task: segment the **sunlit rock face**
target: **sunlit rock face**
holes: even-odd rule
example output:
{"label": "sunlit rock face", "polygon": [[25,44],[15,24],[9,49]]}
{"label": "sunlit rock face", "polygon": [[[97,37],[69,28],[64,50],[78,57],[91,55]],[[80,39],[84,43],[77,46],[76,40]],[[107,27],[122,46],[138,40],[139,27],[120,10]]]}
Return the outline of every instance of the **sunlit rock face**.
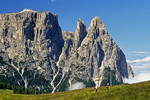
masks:
{"label": "sunlit rock face", "polygon": [[116,81],[121,82],[123,78],[128,78],[129,75],[134,75],[131,67],[127,64],[125,56],[122,51],[113,40],[106,29],[105,25],[102,22],[98,17],[93,18],[87,32],[86,29],[86,25],[82,20],[78,20],[77,24],[77,28],[75,32],[69,32],[61,31],[58,21],[57,15],[49,12],[39,12],[28,9],[26,9],[21,12],[17,13],[5,14],[0,14],[0,60],[0,77],[1,81],[3,81],[18,85],[20,85],[31,88],[38,88],[38,90],[55,92],[59,91],[63,91],[70,87],[75,83],[81,82],[88,87],[96,85],[100,86],[105,77],[106,72],[105,69],[109,67],[109,71],[115,71],[115,76]]}
{"label": "sunlit rock face", "polygon": [[[8,57],[8,62],[11,66],[16,71],[15,74],[12,70],[12,76],[9,77],[11,77],[16,74],[19,76],[14,79],[18,82],[14,84],[23,85],[26,87],[35,88],[39,88],[42,90],[48,91],[48,90],[52,91],[53,87],[50,83],[58,70],[56,63],[62,51],[63,43],[62,35],[61,33],[61,29],[58,23],[58,20],[57,15],[53,14],[49,12],[37,12],[30,10],[25,10],[23,11],[18,13],[6,14],[0,14],[0,51],[5,53]],[[8,76],[6,70],[6,72],[0,71],[1,78],[2,77]],[[5,68],[3,69],[9,70],[9,68]],[[5,58],[7,57],[3,57],[3,59]]]}

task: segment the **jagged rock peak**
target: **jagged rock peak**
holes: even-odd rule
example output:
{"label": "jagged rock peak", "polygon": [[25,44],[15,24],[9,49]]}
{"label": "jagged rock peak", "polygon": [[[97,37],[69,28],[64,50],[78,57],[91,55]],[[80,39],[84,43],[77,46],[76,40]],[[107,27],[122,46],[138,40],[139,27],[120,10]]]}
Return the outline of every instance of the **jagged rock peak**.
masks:
{"label": "jagged rock peak", "polygon": [[83,27],[84,28],[86,28],[86,26],[84,22],[80,19],[79,19],[77,23],[77,29],[79,29]]}
{"label": "jagged rock peak", "polygon": [[[107,30],[104,24],[99,17],[95,16],[97,17],[94,17],[91,21],[91,23],[88,29],[88,34],[91,33],[89,34],[94,33],[96,36],[95,37],[99,36],[101,34],[106,34],[104,33],[108,34]],[[100,33],[100,34],[99,35],[99,33]]]}
{"label": "jagged rock peak", "polygon": [[77,23],[76,35],[77,34],[79,34],[79,38],[81,33],[82,34],[86,34],[86,26],[84,22],[80,19],[79,19]]}
{"label": "jagged rock peak", "polygon": [[100,18],[96,16],[96,17],[93,18],[91,22],[90,26],[96,26],[100,24],[102,24],[102,22]]}
{"label": "jagged rock peak", "polygon": [[87,33],[86,30],[86,26],[84,22],[80,19],[79,19],[77,23],[77,28],[75,34],[75,40],[74,38],[75,42],[75,46],[78,47],[79,47],[82,41],[85,37]]}
{"label": "jagged rock peak", "polygon": [[38,11],[33,11],[35,10],[25,8],[23,11],[20,12],[36,12]]}
{"label": "jagged rock peak", "polygon": [[42,14],[44,17],[45,15],[44,14],[50,14],[54,16],[58,17],[58,15],[50,12],[48,11],[41,12],[35,11],[34,10],[25,8],[25,9],[20,12],[15,13],[13,14],[17,14],[24,13],[22,14],[27,13],[25,14],[30,13],[35,13]]}

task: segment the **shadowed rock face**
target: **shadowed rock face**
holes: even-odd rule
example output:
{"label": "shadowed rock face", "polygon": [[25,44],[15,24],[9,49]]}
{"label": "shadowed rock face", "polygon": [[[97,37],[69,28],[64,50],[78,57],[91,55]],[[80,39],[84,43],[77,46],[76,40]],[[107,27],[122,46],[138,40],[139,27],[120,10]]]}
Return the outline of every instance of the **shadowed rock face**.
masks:
{"label": "shadowed rock face", "polygon": [[49,12],[37,12],[30,10],[26,10],[20,13],[4,14],[0,14],[0,60],[1,58],[0,66],[1,68],[0,75],[2,81],[10,80],[6,82],[21,85],[32,88],[37,88],[43,91],[53,91],[51,92],[59,91],[63,91],[74,83],[78,81],[83,82],[89,84],[88,81],[93,79],[94,83],[92,85],[96,84],[99,86],[104,78],[105,68],[109,68],[116,71],[115,77],[117,81],[122,82],[122,79],[129,76],[133,74],[132,68],[127,64],[125,56],[122,51],[113,40],[107,31],[105,26],[102,22],[98,17],[93,18],[87,32],[86,31],[86,25],[82,20],[78,20],[77,24],[77,28],[75,32],[61,32],[61,29],[58,23],[57,15],[53,14]]}
{"label": "shadowed rock face", "polygon": [[82,41],[85,37],[87,33],[86,30],[86,26],[84,22],[80,20],[78,20],[77,27],[75,34],[74,43],[74,47],[77,47],[78,48],[81,44]]}

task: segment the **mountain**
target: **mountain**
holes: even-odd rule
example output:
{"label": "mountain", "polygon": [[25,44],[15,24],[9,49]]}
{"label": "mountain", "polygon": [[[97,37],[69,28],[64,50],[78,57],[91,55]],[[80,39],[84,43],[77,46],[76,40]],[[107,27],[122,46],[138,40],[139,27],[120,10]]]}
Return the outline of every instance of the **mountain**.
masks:
{"label": "mountain", "polygon": [[31,10],[25,9],[24,11],[16,13],[6,14],[0,14],[0,68],[0,80],[6,82],[24,86],[26,87],[38,89],[44,91],[49,91],[53,92],[66,90],[68,87],[77,82],[82,82],[88,87],[96,85],[100,86],[105,84],[106,82],[110,82],[111,86],[123,82],[123,78],[127,78],[134,75],[133,71],[130,65],[127,64],[125,56],[122,51],[113,40],[106,29],[105,25],[102,22],[98,17],[93,18],[87,32],[86,29],[86,25],[82,20],[78,20],[77,24],[77,28],[75,32],[70,32],[62,31],[58,23],[58,16],[49,12],[39,12]]}

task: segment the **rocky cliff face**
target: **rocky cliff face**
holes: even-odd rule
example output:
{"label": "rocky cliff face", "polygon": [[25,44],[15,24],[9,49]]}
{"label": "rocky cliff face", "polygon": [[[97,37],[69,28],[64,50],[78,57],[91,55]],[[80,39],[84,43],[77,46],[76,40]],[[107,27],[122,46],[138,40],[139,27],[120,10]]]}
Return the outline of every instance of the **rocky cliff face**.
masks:
{"label": "rocky cliff face", "polygon": [[[129,76],[133,74],[132,68],[127,64],[125,56],[121,50],[113,40],[107,31],[105,26],[100,19],[96,17],[92,20],[87,33],[86,30],[86,26],[84,22],[79,19],[77,23],[77,28],[75,32],[61,32],[61,29],[58,23],[57,15],[53,14],[49,12],[37,12],[29,10],[24,11],[19,13],[5,14],[0,14],[0,60],[0,79],[3,81],[25,86],[25,87],[36,88],[42,90],[55,92],[56,91],[63,91],[69,86],[78,81],[82,82],[88,86],[94,86],[95,84],[99,86],[104,82],[106,77],[106,73],[110,73],[111,71],[115,71],[114,77],[111,72],[110,77],[118,82],[123,82],[122,79]],[[109,67],[109,71],[105,70]]]}
{"label": "rocky cliff face", "polygon": [[[134,76],[133,72],[131,67],[127,64],[125,56],[122,51],[113,40],[109,34],[108,33],[105,26],[102,22],[98,17],[94,17],[96,18],[93,18],[87,32],[85,31],[86,27],[84,23],[80,19],[77,24],[77,28],[75,33],[70,33],[69,37],[72,34],[74,34],[73,38],[68,37],[65,41],[64,47],[59,59],[59,66],[61,66],[64,70],[63,72],[65,73],[70,71],[71,73],[68,80],[70,87],[72,82],[73,83],[79,81],[83,82],[87,85],[90,84],[92,85],[90,80],[92,79],[96,85],[101,86],[103,81],[103,83],[108,82],[112,85],[116,82],[123,82],[122,78],[128,78],[129,75]],[[107,78],[109,77],[104,74],[108,74],[111,76],[108,78],[112,80],[105,80],[106,76]],[[106,68],[110,69],[108,73]],[[116,72],[111,72],[111,71],[115,71]],[[75,44],[79,43],[79,45]],[[69,32],[65,33],[68,34],[68,33]],[[116,81],[115,82],[111,82],[114,81]],[[115,73],[114,75],[112,74]]]}
{"label": "rocky cliff face", "polygon": [[[58,71],[58,67],[56,66],[56,62],[57,62],[62,50],[63,45],[63,41],[61,33],[61,28],[59,27],[57,15],[53,14],[49,12],[36,12],[32,11],[28,10],[30,11],[24,11],[19,13],[7,14],[1,14],[0,17],[0,51],[5,53],[8,57],[7,56],[10,65],[16,72],[19,78],[20,79],[16,78],[17,82],[16,84],[24,85],[26,87],[35,87],[39,88],[43,90],[48,89],[53,89],[52,85],[50,83],[53,78],[53,75]],[[1,73],[1,77],[7,76],[7,71],[4,74],[2,70]],[[3,70],[7,70],[9,69],[4,67],[6,67],[7,66],[3,66]],[[15,75],[14,71],[11,76]],[[5,58],[4,56],[3,59]]]}

